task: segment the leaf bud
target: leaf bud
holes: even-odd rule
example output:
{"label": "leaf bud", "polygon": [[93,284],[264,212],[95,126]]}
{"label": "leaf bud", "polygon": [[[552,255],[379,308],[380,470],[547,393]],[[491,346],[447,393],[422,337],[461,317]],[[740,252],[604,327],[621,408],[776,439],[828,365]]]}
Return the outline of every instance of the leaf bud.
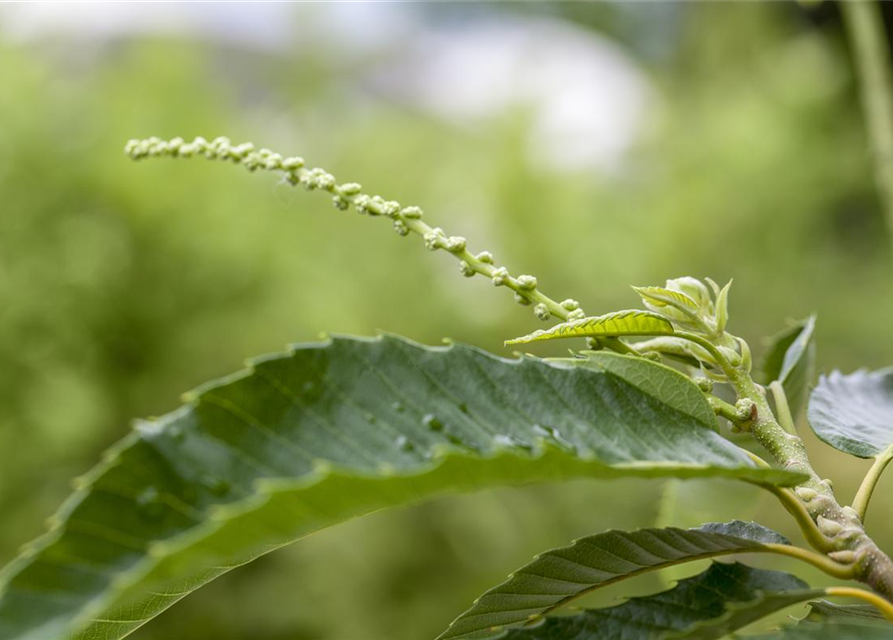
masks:
{"label": "leaf bud", "polygon": [[702,392],[707,394],[712,393],[714,386],[714,382],[708,378],[701,376],[695,378],[695,382]]}
{"label": "leaf bud", "polygon": [[823,534],[829,537],[833,537],[841,533],[844,529],[842,525],[835,521],[828,519],[823,516],[819,515],[816,521],[819,529]]}
{"label": "leaf bud", "polygon": [[599,351],[604,349],[604,345],[597,339],[592,337],[590,337],[585,340],[589,349],[595,351]]}
{"label": "leaf bud", "polygon": [[706,285],[699,280],[688,276],[667,280],[666,285],[667,289],[678,291],[685,294],[697,303],[699,307],[706,308],[713,305],[710,292]]}
{"label": "leaf bud", "polygon": [[736,410],[736,417],[740,420],[751,420],[755,418],[757,409],[755,402],[749,398],[742,398],[737,401],[735,406]]}

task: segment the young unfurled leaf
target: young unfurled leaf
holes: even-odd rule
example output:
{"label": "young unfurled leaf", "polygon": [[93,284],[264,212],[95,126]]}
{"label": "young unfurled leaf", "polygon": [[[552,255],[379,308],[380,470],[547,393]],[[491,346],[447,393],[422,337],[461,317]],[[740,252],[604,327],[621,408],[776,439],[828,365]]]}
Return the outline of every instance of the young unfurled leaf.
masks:
{"label": "young unfurled leaf", "polygon": [[772,338],[762,365],[763,376],[766,385],[778,379],[784,389],[792,416],[796,419],[805,406],[814,374],[815,364],[815,316],[811,316]]}
{"label": "young unfurled leaf", "polygon": [[835,371],[829,375],[821,377],[810,398],[808,410],[808,418],[813,430],[820,439],[839,450],[858,457],[867,458],[883,455],[893,449],[893,367],[873,372],[860,370],[848,375]]}
{"label": "young unfurled leaf", "polygon": [[698,387],[679,373],[643,359],[600,352],[593,361],[547,362],[532,358],[507,360],[467,346],[425,347],[387,335],[378,339],[337,338],[253,361],[249,370],[202,387],[178,410],[140,426],[77,484],[78,488],[53,519],[53,529],[26,548],[21,556],[0,572],[0,637],[4,640],[111,640],[123,637],[198,588],[232,568],[308,534],[362,514],[450,492],[470,491],[492,486],[599,477],[729,477],[791,486],[803,477],[783,470],[757,468],[738,448],[714,432],[714,415]]}
{"label": "young unfurled leaf", "polygon": [[678,582],[677,587],[652,596],[633,598],[618,606],[588,610],[576,615],[547,617],[541,624],[512,629],[500,640],[557,640],[562,639],[585,640],[715,640],[789,606],[800,603],[823,594],[824,589],[811,589],[797,577],[784,572],[756,569],[738,563],[726,564],[714,562],[705,572]]}
{"label": "young unfurled leaf", "polygon": [[634,286],[632,288],[638,293],[645,303],[655,307],[661,308],[671,306],[681,311],[692,314],[697,314],[699,310],[698,303],[693,299],[684,293],[666,288],[655,286],[638,287]]}
{"label": "young unfurled leaf", "polygon": [[474,640],[498,637],[501,630],[523,625],[566,604],[575,598],[599,588],[648,572],[690,561],[745,552],[773,552],[789,543],[784,537],[760,525],[735,521],[728,523],[715,523],[694,529],[652,528],[629,532],[611,531],[579,539],[572,546],[546,551],[531,563],[512,574],[507,581],[482,595],[469,610],[456,619],[437,640],[459,639]]}
{"label": "young unfurled leaf", "polygon": [[728,299],[730,288],[732,284],[732,279],[716,294],[715,311],[715,319],[717,331],[721,333],[724,331],[728,321]]}
{"label": "young unfurled leaf", "polygon": [[716,362],[712,355],[702,347],[685,339],[673,337],[660,336],[636,343],[635,348],[641,353],[657,353],[696,369],[700,368],[703,362],[711,366],[715,366]]}
{"label": "young unfurled leaf", "polygon": [[624,310],[595,317],[590,317],[560,324],[546,330],[539,330],[529,335],[506,341],[505,345],[520,344],[538,341],[579,337],[606,337],[668,335],[674,333],[671,323],[661,315],[643,310]]}

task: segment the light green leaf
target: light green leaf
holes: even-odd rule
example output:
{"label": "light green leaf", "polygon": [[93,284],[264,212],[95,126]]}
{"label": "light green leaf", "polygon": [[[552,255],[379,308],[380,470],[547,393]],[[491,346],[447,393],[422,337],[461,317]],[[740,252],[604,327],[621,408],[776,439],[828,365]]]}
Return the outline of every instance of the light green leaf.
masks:
{"label": "light green leaf", "polygon": [[713,563],[705,572],[681,581],[675,588],[652,596],[633,598],[618,606],[587,610],[577,615],[547,617],[541,624],[513,629],[501,636],[504,640],[626,640],[717,640],[766,616],[792,605],[800,603],[823,593],[823,589],[810,589],[803,581],[788,573],[751,568],[737,563],[731,564]]}
{"label": "light green leaf", "polygon": [[521,626],[546,614],[589,592],[644,573],[696,560],[745,552],[771,552],[790,543],[780,535],[758,524],[734,521],[705,525],[696,529],[650,528],[630,532],[610,531],[577,540],[573,545],[543,553],[532,562],[511,575],[507,581],[483,594],[470,609],[456,619],[437,640],[495,638],[504,629]]}
{"label": "light green leaf", "polygon": [[633,288],[639,295],[645,303],[660,308],[670,306],[686,313],[693,314],[697,314],[699,310],[698,303],[690,297],[684,293],[656,286],[634,287]]}
{"label": "light green leaf", "polygon": [[815,371],[815,316],[811,316],[772,338],[763,362],[762,369],[766,385],[776,380],[780,381],[784,389],[792,416],[796,419],[805,406]]}
{"label": "light green leaf", "polygon": [[731,285],[733,281],[731,279],[716,295],[716,301],[715,305],[716,309],[716,321],[717,331],[720,333],[724,331],[728,321],[728,298]]}
{"label": "light green leaf", "polygon": [[808,413],[809,422],[817,436],[826,443],[848,454],[864,458],[881,456],[893,446],[893,367],[873,372],[862,370],[846,375],[836,371],[821,377],[810,398]]}
{"label": "light green leaf", "polygon": [[426,348],[392,336],[373,339],[338,338],[254,361],[248,370],[198,389],[183,407],[157,420],[141,422],[132,434],[108,452],[103,463],[76,482],[77,490],[52,519],[52,528],[0,573],[0,637],[4,640],[111,640],[125,635],[197,588],[234,567],[320,529],[369,512],[446,493],[493,486],[586,477],[724,477],[791,485],[803,480],[799,474],[755,467],[736,447],[712,431],[705,400],[684,387],[681,375],[654,363],[627,364],[628,357],[604,353],[592,362],[546,362],[532,358],[503,360],[466,346]]}
{"label": "light green leaf", "polygon": [[580,337],[608,337],[629,336],[668,335],[674,332],[672,325],[667,319],[656,313],[640,310],[625,310],[594,317],[590,317],[560,324],[545,330],[539,330],[529,335],[506,341],[505,345],[520,344],[546,340]]}

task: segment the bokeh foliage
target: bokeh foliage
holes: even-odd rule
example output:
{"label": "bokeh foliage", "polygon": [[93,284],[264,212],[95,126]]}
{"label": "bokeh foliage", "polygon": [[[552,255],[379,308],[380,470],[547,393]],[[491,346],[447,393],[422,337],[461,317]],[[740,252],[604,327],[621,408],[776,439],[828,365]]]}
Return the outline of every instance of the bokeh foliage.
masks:
{"label": "bokeh foliage", "polygon": [[[178,393],[239,367],[242,359],[329,331],[369,334],[380,328],[431,344],[446,336],[502,353],[501,340],[541,327],[538,321],[482,279],[464,281],[451,260],[390,232],[386,223],[333,210],[324,196],[300,193],[263,177],[204,162],[132,164],[120,151],[129,137],[222,134],[297,154],[388,197],[421,205],[435,225],[468,237],[473,248],[491,250],[517,273],[535,273],[547,294],[578,298],[590,314],[636,305],[628,284],[658,283],[680,274],[734,279],[731,330],[759,346],[759,336],[775,333],[787,319],[818,313],[819,369],[893,364],[889,318],[893,309],[893,261],[874,193],[857,97],[844,41],[831,9],[818,21],[789,3],[679,5],[662,20],[609,6],[493,10],[562,16],[617,42],[646,72],[656,91],[640,140],[620,176],[548,168],[524,153],[529,113],[512,109],[482,126],[458,129],[364,87],[365,66],[382,60],[339,64],[335,51],[298,49],[282,55],[186,39],[127,37],[89,49],[64,40],[0,43],[0,509],[0,562],[6,562],[69,492],[68,483],[125,432],[131,417],[163,413],[176,405]],[[215,582],[136,634],[134,638],[408,640],[434,635],[478,594],[538,551],[602,529],[648,525],[658,516],[660,488],[640,481],[496,491],[368,517],[307,540]],[[863,465],[822,449],[815,467],[831,473],[843,497],[853,494]],[[431,5],[431,19],[489,17],[480,7]],[[758,515],[770,526],[785,522],[777,505],[761,499]],[[877,524],[893,514],[881,490],[872,517]],[[893,532],[874,530],[880,544],[893,548]]]}

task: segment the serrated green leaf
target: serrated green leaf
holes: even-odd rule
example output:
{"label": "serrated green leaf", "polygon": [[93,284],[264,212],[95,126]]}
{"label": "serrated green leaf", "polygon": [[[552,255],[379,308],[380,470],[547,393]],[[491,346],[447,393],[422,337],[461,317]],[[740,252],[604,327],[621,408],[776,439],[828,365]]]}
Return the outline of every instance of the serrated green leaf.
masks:
{"label": "serrated green leaf", "polygon": [[788,573],[751,568],[737,563],[731,564],[713,563],[705,572],[679,582],[676,587],[655,595],[631,599],[621,605],[600,609],[590,609],[576,615],[547,617],[541,624],[509,630],[500,640],[654,640],[717,640],[766,616],[792,605],[800,603],[823,593],[823,589],[810,589],[803,581]]}
{"label": "serrated green leaf", "polygon": [[667,319],[656,313],[640,310],[625,310],[594,317],[590,317],[560,324],[545,330],[540,330],[525,336],[506,341],[505,345],[521,344],[545,340],[580,337],[603,337],[668,335],[674,332],[672,325]]}
{"label": "serrated green leaf", "polygon": [[836,449],[858,457],[867,458],[882,455],[893,447],[893,367],[873,372],[860,370],[848,375],[835,371],[829,375],[821,377],[810,398],[808,410],[808,418],[813,430],[819,438]]}
{"label": "serrated green leaf", "polygon": [[437,640],[496,638],[505,629],[521,626],[546,614],[589,592],[644,573],[695,560],[745,552],[775,552],[775,547],[790,544],[784,537],[758,524],[735,521],[729,523],[714,523],[694,529],[650,528],[630,532],[610,531],[579,539],[571,546],[548,551],[511,575],[507,581],[483,594],[470,609],[456,619]]}
{"label": "serrated green leaf", "polygon": [[815,371],[815,316],[811,316],[772,338],[761,368],[766,385],[776,380],[780,381],[784,389],[792,416],[796,419],[805,406]]}
{"label": "serrated green leaf", "polygon": [[254,361],[250,369],[196,390],[187,405],[157,420],[145,422],[104,456],[104,462],[77,482],[79,488],[53,518],[53,528],[0,573],[0,637],[4,640],[110,640],[122,637],[203,584],[237,566],[296,539],[355,516],[441,494],[493,486],[586,477],[725,477],[791,485],[803,480],[799,474],[755,467],[737,448],[711,430],[703,398],[686,391],[678,374],[651,362],[651,369],[610,364],[617,354],[600,354],[598,367],[533,359],[501,359],[467,346],[430,348],[389,336],[373,339],[338,338]]}

